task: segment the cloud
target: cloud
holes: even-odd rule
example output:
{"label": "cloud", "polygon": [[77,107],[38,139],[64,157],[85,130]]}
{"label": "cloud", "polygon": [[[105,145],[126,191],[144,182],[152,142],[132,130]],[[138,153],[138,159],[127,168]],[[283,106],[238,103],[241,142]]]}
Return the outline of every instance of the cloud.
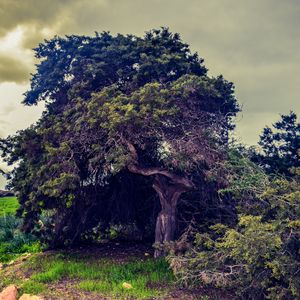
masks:
{"label": "cloud", "polygon": [[27,64],[23,63],[20,59],[6,55],[1,55],[0,53],[0,82],[9,82],[24,83],[28,81],[30,72],[30,69]]}
{"label": "cloud", "polygon": [[[5,105],[1,108],[0,115],[1,116],[6,116],[8,115],[16,109],[16,105],[13,103],[7,103],[9,104]],[[0,119],[0,123],[1,125],[1,121]]]}
{"label": "cloud", "polygon": [[70,0],[42,0],[38,1],[34,0],[1,0],[0,5],[0,33],[4,35],[9,31],[13,30],[16,26],[25,25],[34,25],[40,27],[48,26],[58,22],[61,17],[61,12],[66,8],[71,9],[72,5],[72,2],[77,2]]}
{"label": "cloud", "polygon": [[33,69],[34,65],[33,52],[31,50],[44,40],[52,37],[57,34],[76,33],[76,29],[81,27],[77,24],[79,18],[80,20],[81,11],[85,9],[92,13],[102,3],[107,2],[104,0],[97,0],[93,1],[81,0],[43,0],[39,1],[33,0],[28,0],[24,1],[18,0],[0,0],[0,82],[13,82],[22,84],[28,82],[30,77],[30,73]]}
{"label": "cloud", "polygon": [[13,134],[18,130],[26,128],[40,117],[44,109],[44,105],[42,103],[36,106],[29,107],[25,106],[21,103],[22,95],[29,87],[28,85],[22,85],[10,82],[0,84],[0,137],[4,137],[8,135]]}
{"label": "cloud", "polygon": [[[38,1],[34,0],[1,0],[0,5],[0,37],[5,35],[9,32],[14,30],[18,27],[24,28],[23,37],[23,44],[24,48],[34,48],[38,43],[43,41],[43,39],[55,34],[60,34],[69,30],[75,30],[81,27],[85,27],[84,22],[89,23],[95,21],[99,12],[99,8],[109,0],[42,0]],[[93,14],[92,18],[85,13]],[[85,15],[87,19],[83,19]]]}
{"label": "cloud", "polygon": [[[119,32],[125,34],[129,33],[141,35],[147,30],[167,25],[172,31],[179,32],[187,43],[204,58],[211,75],[223,74],[225,78],[235,83],[237,96],[243,105],[243,116],[238,123],[238,129],[248,142],[254,142],[263,125],[275,120],[279,113],[285,113],[292,109],[300,114],[300,83],[299,79],[300,63],[300,0],[254,0],[250,1],[230,0],[191,0],[187,1],[177,0],[14,0],[0,0],[0,82],[28,82],[29,74],[34,64],[32,49],[45,38],[50,38],[54,35],[77,34],[91,35],[96,31],[110,31],[114,34]],[[0,86],[0,102],[6,97]],[[18,120],[19,127],[26,126],[22,120]],[[20,93],[18,100],[23,100]],[[40,110],[35,117],[39,116]]]}

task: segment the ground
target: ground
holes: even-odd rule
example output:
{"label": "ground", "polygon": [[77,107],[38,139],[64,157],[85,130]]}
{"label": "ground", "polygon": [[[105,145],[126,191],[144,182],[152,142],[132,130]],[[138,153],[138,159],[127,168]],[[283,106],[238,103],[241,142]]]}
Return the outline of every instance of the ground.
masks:
{"label": "ground", "polygon": [[[221,299],[234,299],[220,291],[183,289],[178,287],[165,259],[156,260],[152,258],[153,252],[152,248],[141,244],[122,244],[109,242],[100,246],[71,249],[64,251],[47,251],[43,253],[22,256],[14,262],[4,266],[0,274],[0,289],[10,284],[16,284],[22,292],[45,296],[45,300],[82,300],[89,299],[93,300],[128,299],[164,299],[168,300]],[[133,286],[130,290],[122,287],[124,282]]]}

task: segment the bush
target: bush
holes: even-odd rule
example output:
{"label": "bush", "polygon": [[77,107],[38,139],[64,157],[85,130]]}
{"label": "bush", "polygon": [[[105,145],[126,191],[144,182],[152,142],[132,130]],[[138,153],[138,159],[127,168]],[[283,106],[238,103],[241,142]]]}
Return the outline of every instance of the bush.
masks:
{"label": "bush", "polygon": [[299,227],[291,229],[289,224],[280,225],[275,222],[262,222],[261,217],[255,216],[241,216],[239,223],[236,229],[225,229],[222,224],[211,227],[214,232],[211,234],[197,234],[195,238],[195,244],[193,248],[182,256],[177,256],[170,254],[168,258],[175,273],[180,282],[185,285],[201,285],[219,287],[233,289],[241,296],[251,299],[298,299],[300,296],[299,274],[297,275],[300,265],[293,244],[299,239]]}
{"label": "bush", "polygon": [[243,159],[244,168],[235,156],[235,166],[231,165],[231,175],[235,172],[234,168],[237,167],[240,173],[245,168],[242,184],[240,176],[232,176],[234,181],[225,192],[235,192],[232,199],[240,200],[238,208],[240,214],[238,224],[231,229],[222,224],[216,224],[210,227],[210,232],[195,234],[193,247],[180,256],[170,252],[168,259],[178,280],[184,285],[197,285],[219,287],[233,290],[241,299],[300,299],[300,168],[293,170],[294,178],[276,178],[270,182],[266,180],[258,182],[254,185],[249,179],[258,178],[257,174],[264,179],[263,173]]}
{"label": "bush", "polygon": [[41,246],[40,244],[33,235],[21,232],[20,228],[22,224],[22,220],[19,219],[13,215],[7,215],[0,217],[0,262],[6,262],[13,259],[19,255],[26,252],[37,252],[41,250]]}

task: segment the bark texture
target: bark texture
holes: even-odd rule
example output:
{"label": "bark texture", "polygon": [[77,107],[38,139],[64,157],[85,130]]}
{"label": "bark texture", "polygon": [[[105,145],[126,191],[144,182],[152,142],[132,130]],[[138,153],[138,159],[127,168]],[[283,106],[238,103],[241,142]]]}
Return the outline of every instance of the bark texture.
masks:
{"label": "bark texture", "polygon": [[[192,181],[187,178],[179,176],[167,170],[159,168],[146,168],[140,165],[138,161],[138,156],[134,146],[130,143],[126,142],[127,146],[132,156],[132,161],[128,166],[128,170],[133,173],[139,174],[145,176],[154,176],[154,181],[153,186],[159,197],[161,206],[161,210],[157,217],[155,232],[155,244],[158,246],[166,242],[174,241],[176,230],[176,210],[178,201],[182,193],[186,192],[194,187]],[[165,254],[163,250],[156,249],[154,256],[157,257],[162,256]]]}

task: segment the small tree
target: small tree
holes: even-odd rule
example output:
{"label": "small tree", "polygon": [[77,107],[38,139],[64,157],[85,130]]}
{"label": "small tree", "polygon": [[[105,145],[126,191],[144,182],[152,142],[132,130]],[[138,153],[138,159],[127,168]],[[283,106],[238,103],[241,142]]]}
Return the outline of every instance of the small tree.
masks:
{"label": "small tree", "polygon": [[286,175],[291,175],[290,170],[291,167],[299,167],[299,161],[297,156],[297,152],[300,147],[300,124],[297,120],[297,116],[294,112],[290,112],[290,114],[286,115],[281,115],[281,120],[277,122],[273,125],[273,129],[269,127],[264,128],[262,135],[260,136],[260,140],[259,145],[262,147],[263,153],[255,156],[257,161],[264,166],[268,173],[278,173]]}

